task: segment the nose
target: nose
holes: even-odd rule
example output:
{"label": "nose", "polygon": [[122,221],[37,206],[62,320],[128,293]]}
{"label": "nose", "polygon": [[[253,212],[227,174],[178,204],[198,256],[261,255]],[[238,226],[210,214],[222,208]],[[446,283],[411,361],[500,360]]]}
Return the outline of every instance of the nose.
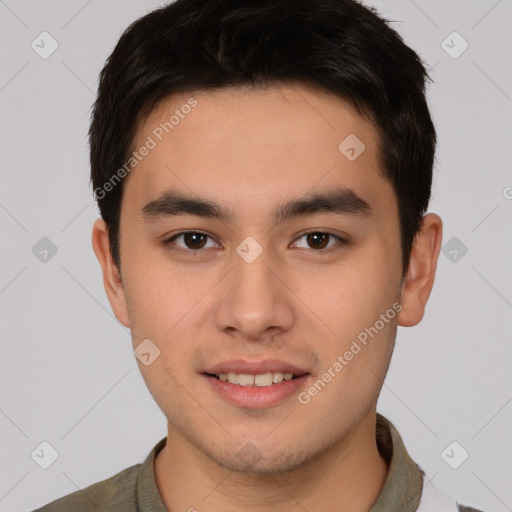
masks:
{"label": "nose", "polygon": [[217,328],[243,340],[261,341],[291,329],[294,321],[293,295],[286,284],[289,279],[286,270],[286,263],[272,262],[268,251],[264,250],[252,263],[247,261],[237,253],[233,253],[233,267],[224,281],[224,286],[215,309],[215,319]]}

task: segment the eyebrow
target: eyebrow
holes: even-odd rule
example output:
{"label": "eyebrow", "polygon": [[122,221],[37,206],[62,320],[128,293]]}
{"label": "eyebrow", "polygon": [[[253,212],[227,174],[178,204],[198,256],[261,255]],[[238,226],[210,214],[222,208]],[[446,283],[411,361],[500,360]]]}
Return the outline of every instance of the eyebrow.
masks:
{"label": "eyebrow", "polygon": [[[304,197],[288,201],[277,206],[272,213],[272,217],[275,224],[281,223],[292,218],[319,213],[331,213],[342,215],[365,217],[373,216],[373,211],[370,205],[352,190],[347,188],[338,188],[324,192],[317,192]],[[206,199],[188,196],[176,191],[171,190],[164,193],[161,197],[150,202],[143,207],[142,212],[144,218],[148,220],[161,217],[168,217],[184,215],[192,215],[205,218],[214,218],[226,222],[231,222],[236,218],[232,210],[213,201]]]}

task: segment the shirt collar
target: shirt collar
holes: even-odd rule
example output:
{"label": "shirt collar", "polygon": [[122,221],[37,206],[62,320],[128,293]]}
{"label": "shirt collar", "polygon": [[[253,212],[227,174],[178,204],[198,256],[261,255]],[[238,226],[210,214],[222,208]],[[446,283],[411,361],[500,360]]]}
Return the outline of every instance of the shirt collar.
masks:
{"label": "shirt collar", "polygon": [[392,510],[396,512],[412,512],[416,511],[420,501],[422,491],[424,474],[420,467],[410,457],[398,432],[392,423],[383,416],[377,413],[377,445],[380,453],[388,464],[388,473],[383,487],[376,501],[369,512],[382,512]]}
{"label": "shirt collar", "polygon": [[158,442],[149,454],[146,459],[140,467],[136,485],[136,494],[137,512],[142,511],[150,510],[154,512],[168,512],[159,493],[156,481],[154,465],[155,459],[157,455],[165,445],[167,441],[167,436]]}
{"label": "shirt collar", "polygon": [[[395,512],[415,512],[419,505],[422,489],[424,473],[411,458],[407,452],[401,437],[392,423],[383,416],[377,413],[377,424],[376,435],[379,452],[388,464],[388,472],[381,492],[369,512],[385,512],[391,510]],[[141,466],[137,479],[136,491],[137,495],[137,511],[150,510],[157,512],[168,512],[159,493],[155,478],[154,463],[156,456],[165,445],[167,440],[167,436],[157,443]]]}

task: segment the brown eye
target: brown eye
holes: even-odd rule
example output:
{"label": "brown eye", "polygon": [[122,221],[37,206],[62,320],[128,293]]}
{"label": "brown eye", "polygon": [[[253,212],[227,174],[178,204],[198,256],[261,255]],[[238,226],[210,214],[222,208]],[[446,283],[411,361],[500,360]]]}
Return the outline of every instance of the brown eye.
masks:
{"label": "brown eye", "polygon": [[[202,249],[215,247],[215,243],[214,243],[208,247],[206,246],[207,242],[212,237],[200,232],[188,231],[179,233],[166,240],[163,244],[168,245],[176,245],[175,250],[179,251],[190,252],[188,253],[198,252]],[[180,243],[176,243],[180,239],[182,239]]]}
{"label": "brown eye", "polygon": [[[334,242],[339,241],[343,245],[347,243],[346,241],[338,236],[331,233],[325,232],[316,231],[303,234],[297,239],[298,241],[304,239],[306,243],[299,247],[303,248],[307,248],[316,250],[320,250],[332,247],[335,243],[328,244],[334,239]],[[297,242],[293,245],[295,245],[299,242]]]}
{"label": "brown eye", "polygon": [[207,236],[200,233],[194,233],[190,232],[183,234],[183,239],[186,246],[190,249],[200,249],[204,247]]}
{"label": "brown eye", "polygon": [[310,233],[306,235],[307,241],[309,245],[313,248],[317,249],[321,249],[325,248],[329,240],[329,234],[316,232],[317,233]]}

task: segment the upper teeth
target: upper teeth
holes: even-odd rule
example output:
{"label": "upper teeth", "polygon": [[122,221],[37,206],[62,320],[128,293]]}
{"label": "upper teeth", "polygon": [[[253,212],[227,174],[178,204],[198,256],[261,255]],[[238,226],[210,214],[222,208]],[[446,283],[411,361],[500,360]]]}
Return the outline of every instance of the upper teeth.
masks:
{"label": "upper teeth", "polygon": [[271,372],[255,375],[251,375],[247,374],[230,372],[231,373],[220,373],[218,376],[221,381],[227,381],[233,384],[236,384],[247,387],[256,385],[261,387],[279,383],[285,380],[291,380],[293,377],[293,373]]}

